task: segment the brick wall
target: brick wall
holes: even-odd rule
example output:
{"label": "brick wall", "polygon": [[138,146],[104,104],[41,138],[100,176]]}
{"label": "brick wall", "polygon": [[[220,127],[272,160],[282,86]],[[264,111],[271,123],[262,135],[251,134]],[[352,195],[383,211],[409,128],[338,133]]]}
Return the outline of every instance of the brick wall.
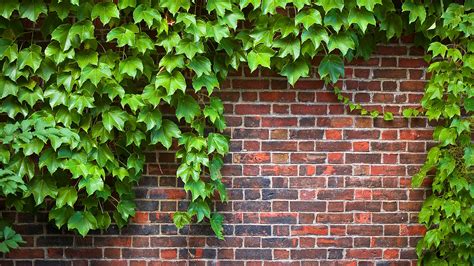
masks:
{"label": "brick wall", "polygon": [[[194,225],[186,228],[178,233],[171,221],[171,213],[186,206],[185,195],[173,174],[176,166],[173,153],[149,152],[146,175],[136,190],[139,210],[131,225],[122,229],[112,228],[107,232],[97,232],[85,238],[59,231],[52,225],[46,223],[48,214],[42,213],[35,217],[27,214],[4,213],[15,220],[17,229],[27,241],[23,248],[14,251],[1,261],[0,265],[136,265],[181,264],[202,265],[206,262],[241,265],[257,265],[274,263],[303,265],[411,265],[416,259],[414,248],[425,228],[416,224],[418,211],[426,193],[424,189],[414,190],[410,188],[410,178],[424,159],[424,154],[433,134],[423,119],[406,120],[398,116],[392,123],[351,114],[316,77],[304,79],[291,88],[284,79],[267,71],[251,73],[245,68],[228,77],[221,94],[226,102],[228,133],[232,136],[231,153],[228,157],[224,173],[230,196],[230,202],[216,206],[225,216],[225,241],[220,241],[213,237],[208,226]],[[357,61],[347,66],[344,84],[350,97],[371,110],[390,111],[398,115],[403,107],[416,105],[422,96],[426,66],[422,58],[422,50],[406,44],[394,44],[380,47],[370,61]]]}

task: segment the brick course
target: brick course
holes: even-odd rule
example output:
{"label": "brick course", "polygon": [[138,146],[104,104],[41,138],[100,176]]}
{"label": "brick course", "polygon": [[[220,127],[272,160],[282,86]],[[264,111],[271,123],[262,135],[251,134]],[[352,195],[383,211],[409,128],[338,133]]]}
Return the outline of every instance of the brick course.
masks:
{"label": "brick course", "polygon": [[368,110],[393,111],[396,118],[391,122],[359,116],[342,105],[317,77],[315,69],[312,69],[312,77],[298,81],[294,88],[290,88],[284,79],[264,70],[249,74],[248,68],[235,71],[224,84],[222,91],[229,128],[226,132],[232,137],[231,152],[226,158],[226,165],[223,173],[230,197],[229,203],[216,203],[216,207],[225,217],[225,241],[217,240],[207,225],[191,225],[178,232],[172,223],[171,215],[175,210],[187,208],[185,195],[174,175],[176,164],[172,152],[148,152],[147,157],[148,162],[144,178],[136,189],[138,211],[130,226],[120,229],[112,227],[106,232],[94,232],[84,238],[58,230],[47,222],[47,214],[41,213],[35,216],[5,212],[4,216],[16,219],[15,226],[27,242],[22,248],[13,251],[0,261],[0,265],[114,265],[199,265],[219,263],[223,265],[263,265],[283,264],[306,265],[414,265],[416,261],[415,247],[417,241],[425,232],[424,227],[417,224],[417,213],[426,194],[426,189],[410,189],[410,179],[424,159],[426,150],[431,144],[432,131],[423,119],[405,120],[399,116],[403,108],[417,106],[423,92],[426,65],[417,49],[408,44],[394,44],[379,47],[370,61],[357,60],[346,66],[345,93],[352,100],[363,103]]}

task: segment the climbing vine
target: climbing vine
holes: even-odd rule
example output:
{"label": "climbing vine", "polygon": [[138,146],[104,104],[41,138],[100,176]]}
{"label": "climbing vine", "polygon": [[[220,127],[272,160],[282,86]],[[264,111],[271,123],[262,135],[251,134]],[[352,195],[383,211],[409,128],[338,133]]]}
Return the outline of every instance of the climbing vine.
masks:
{"label": "climbing vine", "polygon": [[[177,149],[176,156],[180,163],[176,175],[183,182],[190,199],[188,210],[174,213],[173,220],[178,229],[192,222],[207,221],[218,238],[223,238],[223,216],[213,211],[212,200],[217,197],[224,202],[227,197],[220,173],[225,155],[229,149],[228,138],[222,133],[225,128],[224,107],[215,92],[229,71],[246,62],[252,72],[259,68],[271,68],[286,77],[291,85],[301,78],[309,75],[312,58],[322,56],[317,74],[329,84],[333,84],[344,75],[344,62],[357,57],[368,58],[377,43],[415,32],[417,44],[427,47],[434,59],[428,70],[433,73],[420,109],[406,109],[404,116],[423,115],[441,121],[433,136],[440,144],[430,150],[426,164],[414,178],[414,185],[420,185],[424,177],[434,169],[433,195],[428,198],[420,214],[420,221],[430,229],[418,246],[419,262],[467,264],[474,261],[472,225],[474,189],[472,182],[474,153],[471,139],[474,105],[473,72],[474,33],[473,0],[462,4],[451,1],[440,1],[338,0],[277,0],[129,0],[107,1],[85,0],[2,0],[0,6],[0,194],[8,207],[20,211],[30,211],[45,207],[49,208],[49,219],[59,227],[66,227],[84,236],[91,230],[106,229],[112,222],[123,227],[135,213],[132,188],[139,180],[145,161],[143,151],[158,145]],[[17,247],[22,240],[7,224],[0,234],[0,252]],[[380,112],[367,110],[343,96],[341,88],[334,87],[339,99],[363,115],[380,116]],[[382,115],[387,120],[393,119],[393,114],[387,112]]]}

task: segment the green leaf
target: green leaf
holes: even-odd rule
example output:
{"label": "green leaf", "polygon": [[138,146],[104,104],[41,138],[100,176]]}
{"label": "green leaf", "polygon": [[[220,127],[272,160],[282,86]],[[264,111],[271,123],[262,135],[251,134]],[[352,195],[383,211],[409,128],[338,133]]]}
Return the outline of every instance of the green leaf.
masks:
{"label": "green leaf", "polygon": [[382,0],[357,0],[357,6],[360,7],[365,7],[368,11],[372,11],[377,4],[382,5]]}
{"label": "green leaf", "polygon": [[299,12],[298,13],[295,18],[295,25],[300,24],[302,24],[305,29],[309,29],[313,24],[321,25],[322,23],[321,15],[318,10],[312,8]]}
{"label": "green leaf", "polygon": [[41,47],[37,45],[33,44],[28,48],[21,50],[18,56],[18,69],[21,70],[28,66],[32,68],[33,72],[36,72],[37,70],[40,66],[43,59],[41,55]]}
{"label": "green leaf", "polygon": [[184,57],[183,55],[179,55],[167,54],[160,60],[159,65],[159,67],[165,67],[165,68],[170,74],[175,68],[179,68],[180,69],[184,67]]}
{"label": "green leaf", "polygon": [[13,82],[7,78],[5,78],[2,76],[0,76],[0,86],[1,90],[0,99],[2,99],[10,95],[17,95],[17,94],[19,90],[18,86]]}
{"label": "green leaf", "polygon": [[115,4],[110,2],[101,2],[103,3],[98,3],[93,7],[91,15],[91,18],[94,19],[98,17],[100,18],[100,20],[104,25],[109,23],[112,18],[119,18],[120,16],[119,10]]}
{"label": "green leaf", "polygon": [[51,174],[55,173],[57,169],[61,166],[61,161],[57,159],[57,157],[56,153],[52,148],[48,148],[42,153],[39,159],[39,165],[38,163],[39,168],[43,168],[45,165],[48,170],[50,174]]}
{"label": "green leaf", "polygon": [[123,131],[125,122],[128,120],[128,114],[124,111],[123,111],[118,108],[114,107],[109,110],[109,111],[102,113],[102,121],[106,130],[110,132],[113,128],[117,128],[118,130]]}
{"label": "green leaf", "polygon": [[309,67],[307,62],[300,58],[294,62],[290,62],[285,65],[282,69],[280,73],[282,75],[288,78],[288,82],[292,85],[294,85],[299,78],[302,77],[307,77],[309,74]]}
{"label": "green leaf", "polygon": [[179,98],[178,103],[176,110],[176,116],[180,121],[184,116],[184,118],[187,123],[191,123],[194,119],[195,117],[200,115],[201,114],[201,110],[199,105],[193,97],[189,95],[184,95]]}
{"label": "green leaf", "polygon": [[129,57],[119,63],[119,70],[120,74],[126,74],[131,77],[136,78],[137,76],[137,70],[138,70],[143,73],[143,64],[141,60],[139,58],[135,57]]}
{"label": "green leaf", "polygon": [[152,131],[151,142],[151,144],[155,144],[159,142],[168,150],[171,146],[172,142],[172,138],[178,138],[181,136],[181,132],[177,125],[173,122],[167,119],[162,120],[162,125],[159,129],[155,127]]}
{"label": "green leaf", "polygon": [[81,85],[88,80],[90,80],[97,88],[97,86],[101,80],[108,78],[113,74],[107,64],[101,63],[99,63],[99,66],[88,65],[82,70],[80,78],[80,83]]}
{"label": "green leaf", "polygon": [[340,50],[343,55],[345,55],[348,53],[349,49],[355,49],[355,45],[354,41],[350,35],[350,34],[343,32],[345,33],[340,33],[332,35],[329,39],[328,46],[328,48],[329,52],[330,52],[336,49]]}
{"label": "green leaf", "polygon": [[129,217],[131,217],[135,216],[135,210],[136,206],[134,202],[130,200],[121,200],[117,206],[117,210],[120,214],[124,220],[128,220]]}
{"label": "green leaf", "polygon": [[178,89],[184,92],[185,92],[186,88],[186,82],[184,76],[178,71],[174,71],[172,74],[167,71],[163,71],[163,72],[157,74],[155,81],[155,88],[163,87],[167,90],[167,95],[173,95]]}
{"label": "green leaf", "polygon": [[77,51],[75,58],[80,68],[83,69],[87,66],[90,65],[97,65],[98,63],[98,53],[95,51],[79,51],[78,53]]}
{"label": "green leaf", "polygon": [[325,12],[327,12],[331,10],[332,9],[338,9],[342,11],[342,10],[344,7],[344,0],[321,0],[317,2],[317,5],[322,6]]}
{"label": "green leaf", "polygon": [[221,240],[224,240],[223,231],[223,223],[224,217],[220,214],[215,214],[217,213],[211,215],[210,221],[211,227],[217,238]]}
{"label": "green leaf", "polygon": [[219,83],[216,76],[213,74],[209,75],[203,75],[199,77],[194,77],[192,83],[193,88],[196,92],[200,90],[204,87],[207,89],[209,96],[213,92],[214,88],[219,88]]}
{"label": "green leaf", "polygon": [[89,175],[91,176],[86,176],[81,178],[78,185],[78,188],[81,189],[85,187],[86,189],[87,194],[90,196],[99,191],[103,190],[104,186],[104,183],[101,177],[96,175]]}
{"label": "green leaf", "polygon": [[89,231],[97,228],[97,221],[93,214],[88,211],[76,211],[68,220],[68,229],[71,230],[76,229],[82,237],[86,236]]}
{"label": "green leaf", "polygon": [[225,15],[226,10],[230,10],[232,9],[232,5],[230,0],[208,0],[207,3],[206,9],[207,9],[209,13],[215,10],[217,14],[217,15],[221,17]]}
{"label": "green leaf", "polygon": [[136,24],[144,20],[147,25],[150,29],[153,25],[155,20],[156,21],[160,21],[161,20],[161,16],[158,10],[155,9],[143,4],[141,4],[136,8],[134,9],[133,14],[133,18]]}
{"label": "green leaf", "polygon": [[57,189],[56,185],[52,180],[40,177],[36,177],[34,178],[33,178],[30,184],[30,191],[33,195],[36,205],[43,203],[44,199],[48,196],[55,198],[58,192]]}
{"label": "green leaf", "polygon": [[186,212],[175,212],[173,215],[173,222],[176,226],[179,230],[180,229],[187,225],[191,223],[191,221],[192,217]]}
{"label": "green leaf", "polygon": [[76,202],[78,197],[76,189],[73,187],[69,186],[67,187],[63,187],[58,190],[58,195],[56,199],[56,204],[57,208],[61,208],[65,205],[70,205],[68,206],[74,207],[75,202]]}
{"label": "green leaf", "polygon": [[69,39],[79,37],[80,41],[83,42],[87,40],[95,40],[94,31],[94,26],[91,21],[87,20],[83,20],[85,21],[78,22],[72,25],[72,26],[69,31],[68,36]]}
{"label": "green leaf", "polygon": [[119,0],[119,1],[118,5],[120,9],[124,9],[130,7],[134,8],[136,5],[136,0]]}
{"label": "green leaf", "polygon": [[151,130],[153,128],[157,127],[157,128],[161,127],[162,121],[162,116],[161,112],[157,109],[153,109],[145,108],[140,113],[138,117],[137,122],[142,122],[146,124],[147,130]]}
{"label": "green leaf", "polygon": [[[72,45],[71,38],[69,38],[69,31],[72,25],[68,24],[64,24],[59,26],[51,33],[51,35],[52,39],[58,41],[61,47],[64,51],[68,50],[71,46]],[[54,43],[51,43],[48,47],[52,45]]]}
{"label": "green leaf", "polygon": [[210,133],[207,138],[208,142],[208,154],[210,154],[215,151],[219,154],[223,156],[227,154],[229,151],[229,142],[227,138],[223,135],[215,133]]}
{"label": "green leaf", "polygon": [[428,51],[432,51],[433,57],[435,57],[439,55],[444,58],[448,49],[447,46],[439,42],[434,42],[429,45]]}
{"label": "green leaf", "polygon": [[393,114],[390,112],[385,112],[384,115],[383,119],[386,121],[392,121],[394,118]]}
{"label": "green leaf", "polygon": [[322,27],[311,27],[308,29],[303,30],[301,37],[302,42],[305,42],[306,40],[310,40],[313,44],[316,49],[320,46],[322,42],[326,43],[326,45],[329,41],[329,37],[327,31]]}
{"label": "green leaf", "polygon": [[143,54],[147,51],[152,50],[154,50],[154,44],[148,35],[144,33],[140,33],[136,35],[136,40],[134,48],[136,48],[139,52]]}
{"label": "green leaf", "polygon": [[260,65],[267,68],[270,68],[271,59],[275,53],[276,52],[272,49],[262,45],[263,46],[259,46],[248,53],[248,59],[247,57],[249,67],[252,72]]}
{"label": "green leaf", "polygon": [[200,53],[204,52],[204,47],[202,42],[196,42],[192,40],[188,39],[182,39],[184,40],[179,41],[176,47],[176,54],[185,54],[187,58],[191,59],[198,53]]}
{"label": "green leaf", "polygon": [[422,4],[417,4],[410,0],[406,1],[404,1],[402,7],[402,11],[407,12],[409,12],[409,23],[414,23],[418,18],[421,24],[425,21],[426,17],[426,13],[425,6]]}
{"label": "green leaf", "polygon": [[138,31],[138,30],[135,25],[127,27],[123,26],[122,26],[114,28],[107,34],[106,41],[110,42],[115,39],[117,40],[117,47],[122,47],[126,45],[133,47],[135,44],[136,38],[135,40],[135,35]]}
{"label": "green leaf", "polygon": [[348,23],[351,24],[357,24],[364,33],[365,33],[368,25],[376,25],[375,17],[374,17],[373,13],[364,9],[351,9],[349,13],[348,19]]}
{"label": "green leaf", "polygon": [[322,79],[327,77],[333,83],[337,82],[339,78],[343,77],[344,73],[344,64],[343,60],[340,56],[329,54],[331,55],[326,55],[322,60],[318,68],[318,71],[319,75]]}
{"label": "green leaf", "polygon": [[[47,7],[43,1],[41,0],[26,0],[22,1],[19,7],[19,13],[21,18],[26,18],[33,22],[36,22],[40,14],[43,14],[48,12]],[[2,4],[0,5],[3,5],[3,0],[2,0]],[[10,3],[10,7],[11,9],[11,5]]]}
{"label": "green leaf", "polygon": [[194,201],[198,198],[200,197],[204,199],[205,198],[207,197],[207,193],[205,189],[206,184],[201,180],[198,180],[196,181],[192,179],[185,183],[184,187],[185,191],[190,191],[192,195],[192,201]]}
{"label": "green leaf", "polygon": [[13,11],[18,10],[20,5],[19,1],[15,0],[3,0],[2,3],[1,5],[0,3],[0,16],[5,17],[3,18],[9,19],[13,12]]}
{"label": "green leaf", "polygon": [[204,218],[204,217],[209,218],[211,217],[211,211],[209,206],[206,202],[201,199],[200,200],[191,202],[188,208],[188,212],[192,213],[197,215],[197,222],[201,222]]}
{"label": "green leaf", "polygon": [[197,56],[193,58],[189,64],[189,68],[190,68],[195,72],[198,77],[202,76],[204,74],[209,75],[211,72],[211,63],[209,59],[203,56]]}
{"label": "green leaf", "polygon": [[172,14],[176,14],[180,8],[181,8],[187,11],[190,7],[191,4],[189,0],[161,0],[160,3],[161,6],[167,8]]}
{"label": "green leaf", "polygon": [[467,112],[473,112],[474,110],[474,97],[470,97],[472,98],[468,98],[464,99],[464,108],[466,111]]}

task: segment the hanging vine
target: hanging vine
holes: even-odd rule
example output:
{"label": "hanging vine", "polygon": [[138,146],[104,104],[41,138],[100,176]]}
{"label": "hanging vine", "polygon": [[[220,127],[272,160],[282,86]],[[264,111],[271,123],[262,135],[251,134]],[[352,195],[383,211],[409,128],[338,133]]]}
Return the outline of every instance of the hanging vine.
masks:
{"label": "hanging vine", "polygon": [[[229,150],[228,138],[221,133],[226,128],[222,101],[213,94],[230,71],[247,62],[251,71],[268,67],[286,77],[292,86],[300,78],[308,76],[312,60],[317,55],[324,56],[318,67],[318,75],[328,83],[335,83],[344,73],[344,62],[357,57],[368,58],[377,43],[415,32],[417,43],[428,48],[434,59],[428,70],[432,73],[420,110],[405,109],[405,116],[425,114],[431,120],[442,120],[433,137],[441,144],[430,150],[426,164],[414,178],[414,185],[420,185],[424,177],[434,168],[433,195],[428,198],[420,214],[420,220],[429,230],[418,246],[420,262],[457,265],[473,263],[473,210],[474,187],[472,183],[474,159],[471,139],[474,105],[473,75],[474,67],[474,17],[472,0],[459,4],[449,1],[429,1],[349,0],[295,1],[239,0],[130,0],[108,1],[82,0],[2,0],[0,4],[0,175],[0,193],[9,207],[23,212],[49,206],[49,219],[59,227],[66,227],[84,236],[91,230],[108,228],[111,222],[123,227],[135,213],[132,188],[140,178],[145,161],[142,151],[160,145],[167,149],[175,147],[180,164],[177,173],[189,195],[190,203],[187,211],[174,213],[173,220],[178,229],[192,222],[208,221],[217,237],[223,239],[222,216],[213,210],[212,200],[216,195],[224,202],[227,197],[220,173],[224,156]],[[23,241],[7,224],[0,233],[0,252],[15,248]],[[334,88],[337,96],[353,110],[376,117],[380,112],[370,112],[343,96],[339,88]],[[387,112],[382,116],[387,120],[393,119],[393,114]]]}

